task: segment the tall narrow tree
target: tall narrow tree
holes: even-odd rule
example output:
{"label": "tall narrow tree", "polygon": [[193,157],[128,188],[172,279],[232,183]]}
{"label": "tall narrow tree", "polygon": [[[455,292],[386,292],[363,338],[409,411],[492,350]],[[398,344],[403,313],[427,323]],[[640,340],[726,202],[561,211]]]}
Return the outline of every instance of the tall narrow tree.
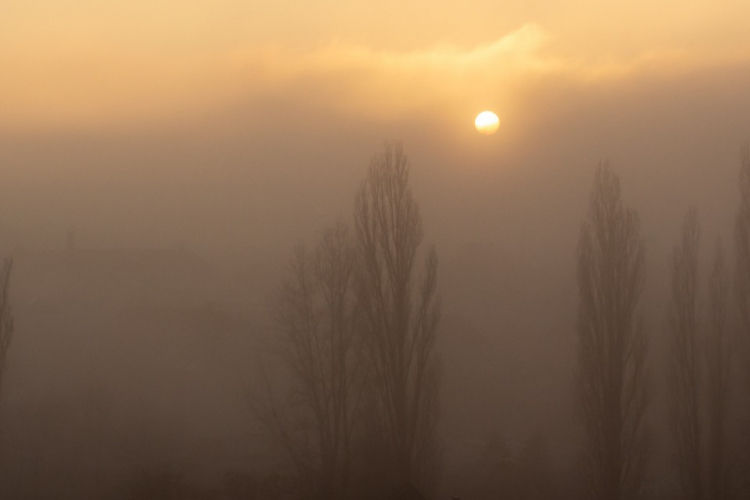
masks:
{"label": "tall narrow tree", "polygon": [[325,230],[312,254],[299,247],[292,260],[287,278],[283,284],[274,306],[275,317],[279,332],[280,352],[284,364],[291,376],[293,388],[286,408],[276,405],[273,397],[255,406],[257,413],[272,430],[292,459],[306,498],[340,500],[348,498],[351,472],[351,443],[362,380],[356,336],[358,318],[354,294],[354,282],[357,259],[355,247],[346,225],[341,223]]}
{"label": "tall narrow tree", "polygon": [[743,358],[743,365],[747,368],[746,375],[750,376],[750,146],[746,145],[742,150],[739,180],[739,187],[740,201],[735,223],[736,279],[737,300],[740,312],[742,331],[742,339],[746,349]]}
{"label": "tall narrow tree", "polygon": [[4,378],[7,368],[7,358],[14,332],[14,318],[10,303],[10,282],[12,267],[12,260],[8,258],[4,260],[0,273],[0,395],[2,391]]}
{"label": "tall narrow tree", "polygon": [[440,306],[436,297],[437,275],[437,260],[434,248],[427,251],[422,276],[416,276],[416,262],[423,235],[422,221],[409,184],[409,162],[400,145],[386,145],[385,150],[372,159],[367,176],[356,198],[355,217],[358,246],[362,265],[358,291],[359,302],[365,317],[364,334],[373,397],[372,420],[383,449],[384,465],[387,470],[385,481],[394,486],[407,481],[427,489],[432,487],[436,462],[436,428],[438,405],[438,357],[434,350]]}
{"label": "tall narrow tree", "polygon": [[[738,182],[740,199],[735,221],[735,252],[736,264],[735,281],[737,302],[740,313],[739,339],[742,347],[742,354],[739,360],[742,375],[745,381],[743,398],[747,404],[750,391],[746,388],[750,386],[750,144],[746,144],[741,151],[741,163]],[[743,472],[737,475],[750,477],[750,441],[745,436],[745,448],[741,465]],[[746,495],[750,494],[750,480],[745,480],[742,487]],[[745,419],[749,418],[746,413]]]}
{"label": "tall narrow tree", "polygon": [[730,488],[727,423],[730,389],[730,377],[732,360],[730,346],[727,337],[727,298],[730,291],[721,240],[717,240],[712,269],[709,280],[709,308],[706,351],[708,374],[708,420],[709,424],[708,459],[708,497],[712,500],[724,500],[728,496]]}
{"label": "tall narrow tree", "polygon": [[669,377],[669,384],[672,402],[671,422],[675,435],[678,469],[684,497],[694,500],[702,500],[704,492],[703,478],[702,431],[701,415],[702,409],[700,379],[701,349],[700,349],[697,295],[698,286],[698,255],[700,235],[696,208],[691,207],[685,217],[680,244],[676,246],[673,253],[671,275],[671,298],[669,310],[670,351],[671,357]]}
{"label": "tall narrow tree", "polygon": [[0,270],[0,389],[2,388],[2,384],[7,365],[7,357],[14,331],[14,318],[10,304],[10,282],[12,267],[12,259],[5,259]]}
{"label": "tall narrow tree", "polygon": [[642,491],[647,454],[644,420],[648,399],[646,371],[647,340],[638,306],[645,279],[644,245],[639,233],[638,214],[624,206],[618,177],[605,165],[600,165],[596,172],[588,216],[582,226],[578,250],[578,272],[579,304],[577,325],[578,341],[577,385],[580,411],[585,430],[584,471],[590,496],[599,500],[624,500],[637,498]]}

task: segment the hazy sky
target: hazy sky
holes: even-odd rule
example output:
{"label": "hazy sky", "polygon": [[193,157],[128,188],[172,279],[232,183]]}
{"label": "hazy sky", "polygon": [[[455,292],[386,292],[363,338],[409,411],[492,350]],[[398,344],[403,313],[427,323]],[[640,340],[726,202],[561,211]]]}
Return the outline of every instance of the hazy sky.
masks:
{"label": "hazy sky", "polygon": [[495,108],[510,128],[516,115],[530,112],[516,102],[529,84],[541,78],[589,84],[627,79],[644,72],[669,74],[688,68],[734,64],[750,55],[750,42],[746,30],[750,6],[745,0],[636,0],[631,2],[563,0],[557,2],[478,0],[459,2],[331,0],[316,1],[174,0],[4,0],[0,17],[0,127],[8,131],[102,127],[131,128],[155,127],[195,120],[242,101],[267,99],[269,93],[279,98],[320,102],[357,117],[393,117],[428,109],[459,118],[485,108]]}
{"label": "hazy sky", "polygon": [[[480,240],[543,254],[551,243],[566,251],[559,261],[569,265],[595,164],[608,157],[622,177],[626,195],[643,214],[644,224],[671,245],[672,234],[688,202],[724,221],[733,211],[739,148],[750,136],[750,41],[746,30],[750,4],[743,0],[509,2],[473,0],[463,2],[377,1],[185,1],[3,0],[0,15],[0,228],[11,243],[34,247],[41,241],[62,245],[67,228],[77,228],[81,244],[230,246],[249,256],[248,247],[282,255],[297,241],[336,217],[349,218],[353,197],[371,155],[387,140],[402,140],[414,164],[414,186],[423,208],[428,237],[448,256]],[[492,108],[501,117],[501,128],[494,136],[479,136],[472,126],[476,113]]]}
{"label": "hazy sky", "polygon": [[[231,271],[241,290],[253,289],[259,304],[278,283],[276,272],[300,240],[310,241],[324,224],[351,219],[354,197],[371,157],[388,140],[402,140],[412,163],[412,184],[425,222],[425,241],[437,245],[445,311],[464,314],[519,364],[557,362],[561,368],[538,371],[557,389],[568,369],[558,351],[574,344],[558,331],[574,325],[575,251],[581,220],[585,217],[595,165],[607,158],[621,177],[625,201],[640,212],[646,244],[649,287],[664,277],[687,205],[697,205],[703,226],[705,256],[719,233],[730,246],[740,146],[750,139],[750,1],[741,0],[524,1],[300,0],[0,0],[0,253],[64,249],[67,231],[74,228],[80,247],[185,247],[213,261],[248,266],[252,272]],[[501,129],[493,136],[480,136],[473,128],[474,115],[489,108],[501,116]],[[557,312],[540,315],[538,304],[553,304]]]}

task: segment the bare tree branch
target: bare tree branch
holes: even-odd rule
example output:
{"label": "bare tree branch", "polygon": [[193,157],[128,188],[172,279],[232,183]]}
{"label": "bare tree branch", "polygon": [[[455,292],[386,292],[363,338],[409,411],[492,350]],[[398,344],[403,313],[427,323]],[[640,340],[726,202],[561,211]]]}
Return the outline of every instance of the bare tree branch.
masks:
{"label": "bare tree branch", "polygon": [[422,277],[415,277],[415,263],[423,235],[421,218],[409,184],[409,162],[400,145],[386,145],[384,152],[373,158],[366,178],[356,198],[355,213],[358,246],[362,265],[358,289],[358,296],[365,320],[363,331],[370,374],[370,384],[375,396],[369,399],[374,406],[370,411],[382,416],[382,422],[372,422],[383,446],[387,480],[396,484],[409,480],[428,490],[434,487],[437,459],[436,432],[439,365],[434,351],[440,307],[437,297],[437,258],[433,248],[428,252]]}
{"label": "bare tree branch", "polygon": [[709,305],[706,353],[708,373],[708,422],[709,426],[707,463],[708,497],[712,500],[723,500],[729,496],[731,480],[729,476],[729,453],[727,429],[731,366],[732,361],[730,345],[727,339],[727,300],[729,292],[729,283],[721,240],[717,239],[712,268],[709,280]]}
{"label": "bare tree branch", "polygon": [[2,383],[7,366],[7,356],[13,336],[14,330],[14,318],[10,303],[10,282],[12,267],[12,259],[5,259],[0,274],[0,388],[2,387]]}
{"label": "bare tree branch", "polygon": [[623,205],[618,178],[605,164],[597,168],[588,217],[582,226],[578,250],[578,282],[579,288],[577,389],[580,412],[586,435],[583,468],[591,498],[606,500],[634,499],[641,495],[647,456],[647,444],[643,419],[648,401],[648,389],[645,366],[648,343],[637,309],[645,280],[644,251],[637,214]]}
{"label": "bare tree branch", "polygon": [[341,223],[326,229],[312,255],[299,246],[290,264],[289,273],[278,294],[273,310],[283,364],[292,376],[293,386],[289,405],[283,408],[276,403],[270,384],[267,379],[265,404],[256,405],[256,413],[278,439],[290,457],[307,492],[311,497],[338,500],[347,498],[350,479],[352,438],[356,412],[359,404],[363,375],[356,335],[359,318],[353,290],[357,263],[356,251],[346,224]]}
{"label": "bare tree branch", "polygon": [[701,411],[702,403],[700,396],[701,382],[698,330],[699,330],[697,297],[698,269],[698,255],[700,235],[696,209],[692,206],[686,215],[680,244],[674,248],[672,263],[671,286],[672,291],[669,311],[670,351],[671,357],[669,379],[672,406],[671,421],[676,443],[678,471],[684,496],[694,500],[701,500],[704,496]]}

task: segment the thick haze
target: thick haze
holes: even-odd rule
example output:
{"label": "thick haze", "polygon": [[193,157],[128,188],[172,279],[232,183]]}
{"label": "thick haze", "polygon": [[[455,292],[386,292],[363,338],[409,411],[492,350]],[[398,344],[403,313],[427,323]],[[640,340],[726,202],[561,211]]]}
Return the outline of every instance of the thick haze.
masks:
{"label": "thick haze", "polygon": [[[510,3],[471,1],[459,5],[418,2],[259,2],[34,1],[6,0],[0,25],[0,59],[3,69],[0,98],[1,126],[12,131],[107,128],[146,130],[194,123],[205,126],[225,110],[272,99],[284,102],[272,121],[292,126],[320,110],[308,108],[311,103],[335,110],[346,118],[368,122],[375,117],[401,118],[432,109],[431,120],[457,122],[482,108],[495,107],[515,133],[528,113],[547,115],[547,110],[519,103],[540,78],[553,80],[553,86],[625,83],[646,73],[668,78],[692,68],[710,72],[718,66],[742,64],[750,51],[744,20],[750,9],[744,1],[638,1],[623,5],[613,2],[562,1],[551,7],[538,2]],[[259,126],[270,126],[268,116],[254,114],[249,120]],[[339,123],[326,113],[326,127]]]}
{"label": "thick haze", "polygon": [[[444,424],[449,435],[481,440],[502,424],[509,431],[528,432],[570,423],[570,375],[574,350],[575,251],[596,165],[606,159],[621,178],[625,201],[640,213],[647,248],[648,298],[665,295],[667,263],[688,203],[697,205],[704,226],[704,251],[718,234],[729,244],[736,205],[740,147],[750,138],[750,4],[747,1],[526,2],[323,1],[320,2],[5,0],[0,8],[0,248],[8,255],[44,254],[64,249],[69,229],[81,249],[186,249],[205,261],[216,275],[207,279],[205,298],[192,290],[186,302],[246,314],[254,329],[265,323],[264,305],[296,243],[310,240],[335,219],[351,220],[354,197],[371,157],[386,141],[400,140],[412,162],[411,180],[425,225],[425,241],[437,245],[447,358]],[[45,323],[30,311],[39,290],[46,290],[43,272],[18,263],[19,329],[9,385],[15,379],[34,387],[52,387],[43,374],[69,373],[69,364],[51,360],[58,347],[45,339]],[[196,373],[207,370],[239,387],[240,375],[214,361],[173,361],[204,386],[174,397],[207,401],[202,413],[186,412],[184,425],[239,427],[243,418],[225,410],[247,411],[231,391]],[[110,328],[122,344],[103,342],[92,347],[92,358],[111,352],[113,356],[139,350],[127,334],[136,319],[91,319],[92,331]],[[196,333],[192,340],[173,340],[201,352],[206,347],[196,324],[161,319],[143,330]],[[487,108],[500,115],[500,131],[482,137],[473,128],[474,116]],[[663,325],[663,304],[645,306],[655,330]],[[231,367],[244,365],[233,348],[214,347],[211,356],[233,355]],[[88,324],[74,314],[61,323],[77,333]],[[31,364],[36,352],[49,361],[41,376]],[[237,339],[242,326],[222,324],[228,338]],[[142,373],[159,373],[161,357]]]}
{"label": "thick haze", "polygon": [[[560,211],[549,206],[569,199],[582,208],[590,171],[599,159],[610,158],[629,188],[645,197],[716,198],[709,186],[724,187],[733,181],[738,147],[747,138],[749,99],[744,91],[750,77],[750,46],[743,21],[750,12],[745,2],[635,2],[624,6],[611,2],[560,2],[551,8],[539,3],[471,2],[453,6],[408,2],[249,3],[245,2],[161,2],[15,1],[5,2],[0,27],[0,108],[3,222],[20,245],[55,241],[66,227],[78,228],[84,241],[120,243],[135,238],[148,244],[185,244],[209,247],[280,244],[311,221],[348,214],[351,200],[369,158],[385,139],[402,139],[415,164],[415,174],[428,225],[432,219],[456,246],[467,239],[489,237],[503,223]],[[481,109],[493,109],[502,117],[499,134],[478,138],[470,123]],[[580,210],[567,217],[576,225]]]}

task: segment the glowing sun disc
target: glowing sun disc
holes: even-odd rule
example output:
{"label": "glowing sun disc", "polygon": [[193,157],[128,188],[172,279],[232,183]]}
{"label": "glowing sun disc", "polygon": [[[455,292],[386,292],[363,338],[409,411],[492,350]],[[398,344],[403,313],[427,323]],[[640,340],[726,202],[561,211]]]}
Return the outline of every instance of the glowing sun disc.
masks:
{"label": "glowing sun disc", "polygon": [[494,113],[490,111],[484,111],[477,115],[475,122],[475,126],[478,132],[485,135],[489,135],[493,134],[498,130],[499,126],[499,120],[498,116]]}

